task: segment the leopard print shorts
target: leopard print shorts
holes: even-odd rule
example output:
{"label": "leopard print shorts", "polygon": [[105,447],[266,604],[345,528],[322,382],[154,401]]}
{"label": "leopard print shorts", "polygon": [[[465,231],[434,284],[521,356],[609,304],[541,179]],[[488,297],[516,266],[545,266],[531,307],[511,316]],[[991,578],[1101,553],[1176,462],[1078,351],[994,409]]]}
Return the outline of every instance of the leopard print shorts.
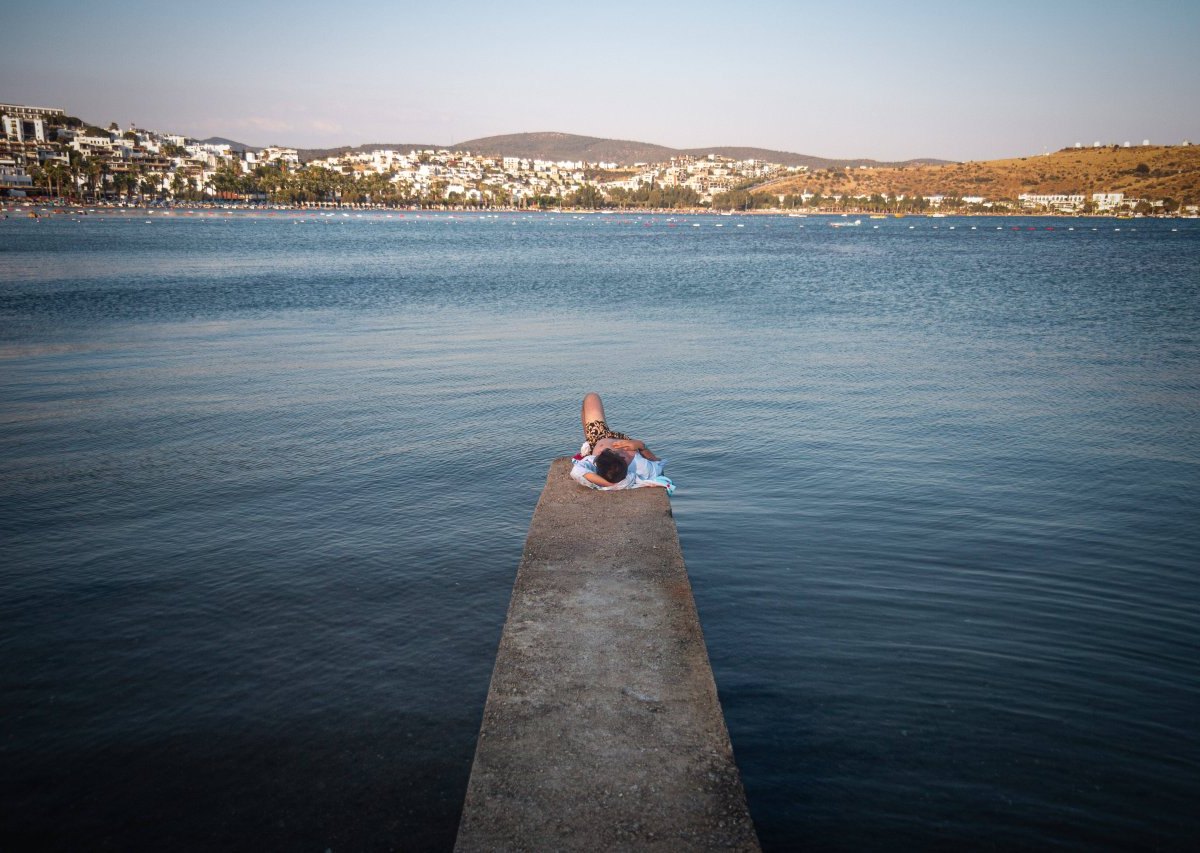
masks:
{"label": "leopard print shorts", "polygon": [[601,439],[606,438],[623,439],[628,440],[630,437],[624,433],[611,430],[604,420],[596,420],[587,423],[584,428],[585,438],[588,443],[593,446]]}

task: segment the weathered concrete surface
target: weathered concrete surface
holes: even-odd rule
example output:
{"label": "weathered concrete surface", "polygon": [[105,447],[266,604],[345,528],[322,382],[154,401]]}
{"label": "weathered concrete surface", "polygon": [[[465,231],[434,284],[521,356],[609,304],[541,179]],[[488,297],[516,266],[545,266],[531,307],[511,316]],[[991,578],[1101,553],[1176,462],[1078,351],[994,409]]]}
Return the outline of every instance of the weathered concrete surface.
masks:
{"label": "weathered concrete surface", "polygon": [[666,491],[652,488],[610,494],[589,490],[568,479],[570,459],[554,460],[530,528],[499,647],[456,844],[457,851],[526,850],[759,850],[719,703]]}

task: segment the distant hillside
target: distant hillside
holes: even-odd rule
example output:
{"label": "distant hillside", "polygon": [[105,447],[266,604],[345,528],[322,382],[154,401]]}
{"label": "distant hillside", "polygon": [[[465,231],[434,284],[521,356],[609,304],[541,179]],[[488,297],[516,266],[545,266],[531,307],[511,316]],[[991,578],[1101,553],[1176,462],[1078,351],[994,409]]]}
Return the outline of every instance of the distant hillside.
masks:
{"label": "distant hillside", "polygon": [[1119,192],[1131,197],[1154,199],[1170,198],[1184,204],[1200,204],[1200,146],[1141,146],[1126,148],[1112,147],[1062,150],[1051,154],[978,162],[843,170],[819,170],[769,182],[754,189],[779,194],[807,192],[827,194],[872,195],[912,195],[981,196],[990,199],[1016,199],[1021,193],[1050,194],[1083,194]]}
{"label": "distant hillside", "polygon": [[889,163],[861,159],[851,160],[825,158],[752,147],[723,147],[676,149],[650,143],[591,137],[555,132],[538,132],[493,136],[469,140],[450,145],[398,143],[376,143],[327,149],[300,149],[299,156],[305,162],[345,153],[391,149],[401,151],[420,149],[441,149],[470,152],[478,155],[513,157],[558,161],[613,162],[624,165],[667,162],[674,156],[687,155],[702,157],[710,153],[739,160],[754,159],[790,166],[807,166],[811,169],[864,165],[881,166],[896,166],[947,162],[929,159]]}
{"label": "distant hillside", "polygon": [[343,146],[332,148],[308,149],[297,149],[300,160],[304,162],[352,153],[368,153],[379,150],[392,150],[405,153],[415,150],[454,150],[455,146],[448,146],[430,143],[368,143],[357,146]]}
{"label": "distant hillside", "polygon": [[403,151],[428,149],[460,151],[486,156],[516,157],[557,161],[568,160],[630,164],[637,162],[663,162],[680,152],[663,146],[627,141],[604,139],[551,132],[502,135],[469,140],[453,144],[376,143],[327,149],[303,149],[298,152],[302,162],[341,154],[389,149]]}
{"label": "distant hillside", "polygon": [[458,143],[454,148],[484,155],[493,155],[558,161],[563,160],[598,162],[614,162],[623,164],[663,162],[678,154],[677,150],[658,145],[625,140],[606,139],[554,132],[539,132],[486,137]]}
{"label": "distant hillside", "polygon": [[903,161],[884,162],[867,159],[834,159],[752,147],[714,147],[710,148],[687,149],[681,153],[702,157],[710,153],[737,160],[755,159],[787,166],[806,166],[810,169],[856,167],[861,165],[885,167],[932,164],[944,164],[950,161],[925,158]]}
{"label": "distant hillside", "polygon": [[[614,162],[624,165],[665,162],[674,156],[687,155],[702,157],[710,153],[739,160],[754,159],[790,166],[808,166],[812,168],[842,167],[847,165],[876,164],[873,160],[840,160],[752,147],[718,147],[676,149],[654,144],[623,140],[605,139],[553,132],[541,132],[488,137],[459,143],[452,148],[478,153],[552,160],[581,160],[591,162]],[[877,165],[902,165],[921,163],[943,163],[947,161],[924,159],[894,163],[881,163]]]}
{"label": "distant hillside", "polygon": [[233,151],[239,152],[260,150],[259,146],[253,146],[226,138],[214,136],[199,141],[203,144],[220,145],[229,145]]}

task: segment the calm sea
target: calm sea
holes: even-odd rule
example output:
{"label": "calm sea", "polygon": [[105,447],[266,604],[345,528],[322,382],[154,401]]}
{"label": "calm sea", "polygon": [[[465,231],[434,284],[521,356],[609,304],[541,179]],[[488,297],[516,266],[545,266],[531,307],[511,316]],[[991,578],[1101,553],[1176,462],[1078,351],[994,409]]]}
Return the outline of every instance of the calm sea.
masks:
{"label": "calm sea", "polygon": [[0,847],[6,850],[446,850],[452,846],[495,652],[523,540],[551,458],[577,450],[581,395],[601,391],[613,426],[648,440],[680,487],[672,502],[727,720],[757,826],[766,849],[1196,849],[1200,836],[1200,220],[878,219],[839,229],[820,217],[152,213],[0,220]]}

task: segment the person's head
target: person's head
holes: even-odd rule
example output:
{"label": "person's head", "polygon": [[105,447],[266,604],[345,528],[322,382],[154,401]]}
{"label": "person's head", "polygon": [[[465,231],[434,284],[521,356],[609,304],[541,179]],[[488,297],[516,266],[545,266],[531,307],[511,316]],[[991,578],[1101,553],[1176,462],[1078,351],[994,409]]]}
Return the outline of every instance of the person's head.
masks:
{"label": "person's head", "polygon": [[598,475],[611,483],[616,484],[624,480],[627,474],[628,465],[624,457],[618,452],[610,448],[603,451],[595,457],[594,462]]}

